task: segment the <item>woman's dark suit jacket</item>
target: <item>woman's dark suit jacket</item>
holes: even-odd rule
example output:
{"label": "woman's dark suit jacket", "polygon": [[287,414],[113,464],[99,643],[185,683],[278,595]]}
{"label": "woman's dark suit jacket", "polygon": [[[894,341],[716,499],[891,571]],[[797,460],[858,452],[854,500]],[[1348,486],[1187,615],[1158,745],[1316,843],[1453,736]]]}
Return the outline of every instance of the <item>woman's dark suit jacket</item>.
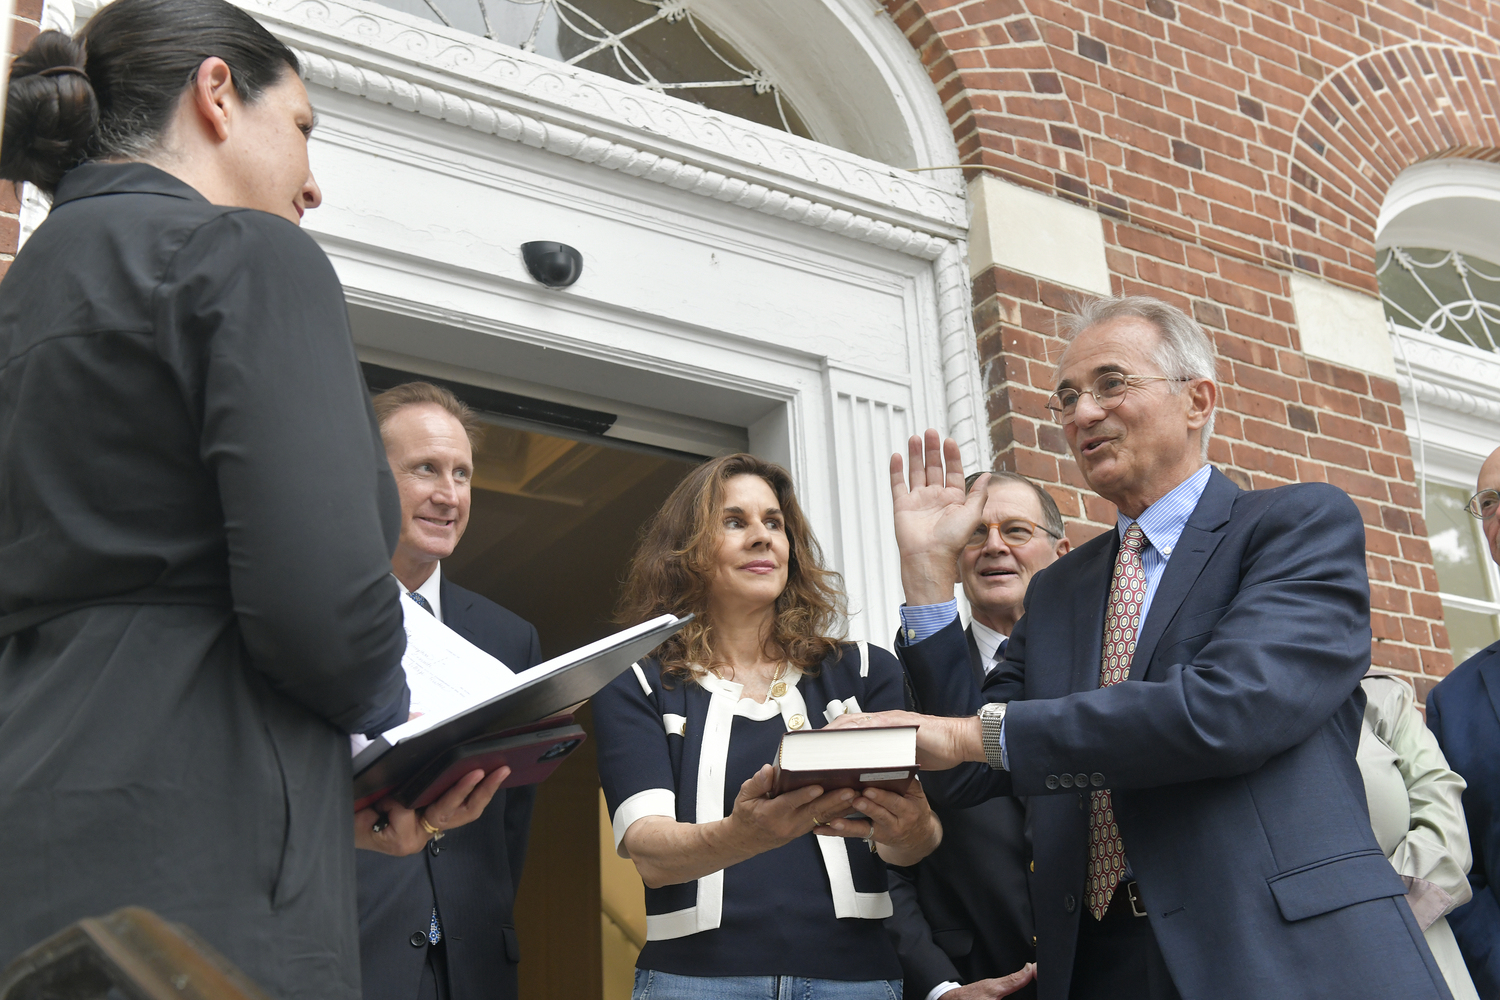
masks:
{"label": "woman's dark suit jacket", "polygon": [[359,993],[348,732],[370,730],[404,707],[404,634],[388,559],[399,529],[399,505],[354,355],[340,286],[325,255],[295,224],[260,211],[215,207],[174,177],[142,163],[80,166],[62,179],[50,217],[20,252],[0,287],[0,615],[35,614],[48,620],[0,639],[0,963],[80,917],[138,903],[194,929],[277,998],[357,1000]]}

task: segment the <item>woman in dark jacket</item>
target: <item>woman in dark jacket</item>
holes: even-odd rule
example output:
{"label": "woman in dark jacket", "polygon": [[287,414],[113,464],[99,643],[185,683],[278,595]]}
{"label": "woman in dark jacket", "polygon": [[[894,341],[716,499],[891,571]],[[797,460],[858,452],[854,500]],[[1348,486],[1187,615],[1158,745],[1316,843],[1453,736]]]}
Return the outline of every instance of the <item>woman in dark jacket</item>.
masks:
{"label": "woman in dark jacket", "polygon": [[[326,257],[296,223],[321,197],[308,169],[306,137],[314,122],[294,55],[251,18],[223,0],[116,0],[73,38],[44,32],[11,68],[0,175],[53,193],[52,213],[19,253],[0,287],[0,818],[0,964],[77,919],[135,903],[192,927],[276,997],[355,1000],[359,995],[348,735],[405,719],[404,637],[390,560],[400,509],[352,348],[340,287]],[[422,818],[406,813],[379,837],[363,817],[363,846],[408,851],[418,822],[453,826],[481,806],[488,781],[466,806],[446,799]]]}
{"label": "woman in dark jacket", "polygon": [[916,781],[904,795],[875,788],[823,791],[814,785],[770,798],[773,760],[784,731],[821,727],[845,712],[877,711],[904,705],[901,667],[885,650],[836,640],[843,608],[835,574],[825,570],[785,470],[743,453],[705,463],[678,486],[646,531],[625,586],[622,619],[637,620],[666,612],[697,616],[688,627],[594,698],[593,717],[599,744],[599,768],[619,853],[634,861],[647,887],[647,942],[638,959],[634,1000],[680,1000],[707,996],[729,1000],[795,995],[806,1000],[900,1000],[902,970],[881,922],[891,913],[884,863],[911,865],[938,846],[942,831]]}

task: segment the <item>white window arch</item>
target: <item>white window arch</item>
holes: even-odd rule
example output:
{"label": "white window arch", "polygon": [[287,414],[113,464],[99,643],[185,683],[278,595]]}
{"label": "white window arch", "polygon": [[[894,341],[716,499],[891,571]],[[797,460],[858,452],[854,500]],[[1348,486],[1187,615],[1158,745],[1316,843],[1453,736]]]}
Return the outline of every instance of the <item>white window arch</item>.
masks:
{"label": "white window arch", "polygon": [[1500,215],[1500,165],[1470,160],[1437,160],[1412,166],[1394,181],[1377,222],[1377,269],[1422,493],[1429,540],[1455,662],[1500,639],[1500,572],[1490,559],[1477,522],[1464,511],[1482,461],[1500,442]]}

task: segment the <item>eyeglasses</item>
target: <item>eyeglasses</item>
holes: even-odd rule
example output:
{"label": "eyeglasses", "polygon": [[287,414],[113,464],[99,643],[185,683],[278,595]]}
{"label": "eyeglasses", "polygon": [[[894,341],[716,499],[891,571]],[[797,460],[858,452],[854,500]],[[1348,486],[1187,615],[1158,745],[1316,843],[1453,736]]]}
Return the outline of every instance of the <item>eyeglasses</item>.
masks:
{"label": "eyeglasses", "polygon": [[1051,537],[1060,538],[1048,529],[1023,518],[1011,518],[999,523],[979,524],[966,544],[966,548],[976,548],[984,546],[988,540],[991,529],[998,529],[1005,544],[1011,547],[1019,547],[1029,542],[1038,530]]}
{"label": "eyeglasses", "polygon": [[1470,498],[1466,509],[1474,517],[1483,520],[1487,520],[1495,516],[1497,511],[1500,507],[1500,491],[1490,489],[1480,491]]}
{"label": "eyeglasses", "polygon": [[1140,386],[1149,381],[1165,381],[1184,382],[1191,381],[1189,377],[1145,376],[1126,375],[1116,372],[1107,372],[1099,377],[1090,389],[1080,390],[1069,387],[1056,390],[1048,399],[1047,406],[1056,422],[1066,424],[1074,420],[1079,399],[1084,394],[1090,395],[1101,409],[1111,409],[1119,405],[1128,389]]}

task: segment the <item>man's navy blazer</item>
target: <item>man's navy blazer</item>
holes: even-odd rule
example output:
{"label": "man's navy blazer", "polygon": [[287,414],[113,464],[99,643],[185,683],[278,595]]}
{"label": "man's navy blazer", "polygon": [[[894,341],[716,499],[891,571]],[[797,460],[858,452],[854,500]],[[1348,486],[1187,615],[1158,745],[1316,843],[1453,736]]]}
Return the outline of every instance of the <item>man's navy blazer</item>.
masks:
{"label": "man's navy blazer", "polygon": [[1500,642],[1496,642],[1458,666],[1429,693],[1426,704],[1428,725],[1435,735],[1451,768],[1465,778],[1468,787],[1462,796],[1474,859],[1469,878],[1474,898],[1447,916],[1479,995],[1486,998],[1500,997],[1500,901],[1490,868],[1500,866]]}
{"label": "man's navy blazer", "polygon": [[[1066,1000],[1081,919],[1094,919],[1085,906],[1090,791],[1108,787],[1127,857],[1163,956],[1183,1000],[1449,999],[1449,992],[1404,898],[1405,887],[1374,839],[1355,756],[1364,701],[1358,685],[1370,662],[1369,590],[1361,516],[1345,493],[1325,484],[1301,484],[1247,493],[1215,470],[1168,561],[1141,631],[1127,682],[1099,689],[1103,621],[1120,535],[1109,530],[1035,575],[1026,597],[1026,611],[982,694],[990,702],[1009,702],[1004,728],[1010,771],[974,764],[924,776],[926,790],[936,800],[965,805],[999,793],[1028,796],[1033,828],[1033,894],[1041,1000]],[[957,715],[975,710],[971,682],[935,668],[952,661],[963,636],[957,622],[907,651],[914,684],[924,706]]]}
{"label": "man's navy blazer", "polygon": [[[1027,871],[1031,853],[1027,835],[1025,806],[1018,798],[999,796],[966,808],[934,807],[943,825],[943,841],[933,853],[911,868],[887,867],[893,914],[885,922],[902,964],[906,994],[914,1000],[923,1000],[934,987],[947,980],[964,984],[1014,973],[1036,958]],[[986,676],[986,666],[969,630],[965,632],[965,660],[951,667],[969,675],[976,695]],[[1033,982],[1012,995],[1019,1000],[1031,1000],[1036,994]],[[906,647],[898,640],[895,646],[898,657],[904,657]]]}
{"label": "man's navy blazer", "polygon": [[[437,907],[444,935],[451,1000],[513,1000],[518,997],[517,966],[519,951],[513,920],[514,900],[522,872],[536,786],[498,791],[479,820],[450,832],[418,854],[399,859],[367,850],[356,851],[363,993],[364,1000],[416,1000],[427,952],[426,937],[432,910]],[[488,599],[456,585],[444,576],[440,582],[441,612],[446,625],[517,672],[541,661],[538,634],[532,625]]]}

